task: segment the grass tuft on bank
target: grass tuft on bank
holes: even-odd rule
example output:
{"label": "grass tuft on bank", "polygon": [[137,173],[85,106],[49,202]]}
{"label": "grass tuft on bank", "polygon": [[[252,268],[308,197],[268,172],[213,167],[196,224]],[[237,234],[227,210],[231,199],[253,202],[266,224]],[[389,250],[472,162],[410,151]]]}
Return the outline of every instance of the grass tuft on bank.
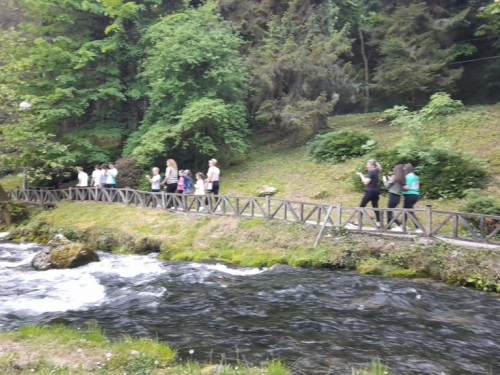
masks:
{"label": "grass tuft on bank", "polygon": [[36,374],[42,375],[55,374],[61,375],[108,374],[175,375],[186,374],[200,374],[255,375],[265,373],[271,375],[290,375],[290,370],[280,360],[269,361],[267,365],[257,368],[240,363],[230,364],[226,363],[206,364],[191,362],[179,363],[176,358],[176,351],[167,345],[156,340],[148,339],[135,339],[127,336],[121,341],[109,341],[101,330],[95,327],[83,330],[56,325],[50,327],[36,325],[22,327],[16,332],[0,333],[0,374],[5,375],[13,375]]}

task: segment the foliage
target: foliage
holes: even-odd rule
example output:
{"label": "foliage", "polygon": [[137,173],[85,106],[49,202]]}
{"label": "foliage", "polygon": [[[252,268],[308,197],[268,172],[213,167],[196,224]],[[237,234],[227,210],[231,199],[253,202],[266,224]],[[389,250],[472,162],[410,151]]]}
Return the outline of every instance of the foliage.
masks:
{"label": "foliage", "polygon": [[256,121],[264,123],[266,126],[292,130],[303,127],[311,127],[315,132],[326,125],[326,117],[333,113],[336,105],[342,106],[345,111],[356,102],[357,87],[351,78],[349,65],[341,58],[350,55],[351,43],[348,37],[348,25],[341,30],[337,29],[336,21],[339,11],[332,1],[324,1],[320,5],[307,7],[306,15],[299,20],[293,12],[287,12],[281,17],[274,17],[268,24],[269,30],[262,44],[251,58],[253,68],[253,85],[257,92],[251,99],[251,104],[256,116]]}
{"label": "foliage", "polygon": [[29,213],[26,204],[20,202],[9,200],[0,202],[0,214],[4,211],[9,215],[10,219],[10,223],[17,223],[27,218]]}
{"label": "foliage", "polygon": [[[470,189],[465,192],[466,204],[460,209],[465,212],[482,214],[500,216],[500,200],[486,194],[482,190],[476,189]],[[500,220],[488,219],[484,219],[484,228],[488,234],[489,233],[495,230],[500,224]],[[472,220],[476,228],[480,229],[480,220],[478,219]]]}
{"label": "foliage", "polygon": [[134,189],[138,187],[143,174],[143,169],[139,166],[137,162],[134,158],[127,157],[117,160],[115,166],[119,173],[118,173],[116,181],[117,187],[125,187],[134,188]]}
{"label": "foliage", "polygon": [[500,31],[500,2],[494,1],[488,5],[479,9],[478,17],[485,19],[487,23],[485,23],[479,27],[477,33],[478,35],[493,34],[498,34]]}
{"label": "foliage", "polygon": [[[420,181],[420,193],[423,197],[432,199],[447,198],[459,198],[463,197],[467,189],[484,187],[486,183],[486,174],[484,170],[459,153],[450,153],[437,149],[427,150],[423,150],[416,146],[412,149],[414,153],[410,154],[404,150],[395,149],[389,150],[382,150],[372,153],[364,162],[359,164],[359,168],[362,169],[369,158],[375,158],[380,162],[383,168],[383,174],[390,175],[395,164],[403,164],[410,163],[415,167],[416,173],[419,177]],[[358,191],[363,191],[364,187],[357,176],[350,175],[350,183],[353,188]],[[383,188],[383,183],[379,181],[380,187]]]}
{"label": "foliage", "polygon": [[397,95],[403,97],[414,106],[420,104],[431,93],[442,90],[452,91],[455,83],[460,77],[464,68],[458,67],[449,67],[448,63],[462,55],[470,55],[476,50],[473,46],[466,44],[453,44],[452,37],[453,29],[462,23],[467,15],[468,9],[444,20],[440,20],[433,16],[425,2],[400,5],[383,22],[378,31],[381,35],[379,49],[382,58],[375,70],[374,79],[376,83],[376,88],[386,92],[390,95]]}
{"label": "foliage", "polygon": [[235,29],[221,19],[214,11],[215,3],[209,2],[197,8],[189,8],[185,12],[166,17],[148,30],[145,37],[150,47],[146,51],[147,55],[142,76],[149,86],[149,104],[144,121],[139,131],[130,138],[125,152],[137,158],[140,164],[149,163],[159,156],[185,149],[192,153],[195,165],[199,165],[202,160],[226,149],[235,154],[241,154],[248,148],[245,138],[248,134],[244,100],[246,93],[247,75],[242,56],[238,50],[242,42]]}
{"label": "foliage", "polygon": [[373,149],[375,145],[375,141],[368,135],[362,132],[350,130],[341,130],[324,134],[319,134],[309,145],[309,152],[316,161],[341,162],[354,157],[361,156]]}

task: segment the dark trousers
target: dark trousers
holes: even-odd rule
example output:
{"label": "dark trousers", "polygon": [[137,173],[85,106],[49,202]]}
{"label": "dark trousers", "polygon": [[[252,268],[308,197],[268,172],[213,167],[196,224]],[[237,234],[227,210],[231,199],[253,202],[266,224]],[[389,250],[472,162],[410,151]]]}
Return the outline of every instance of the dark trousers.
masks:
{"label": "dark trousers", "polygon": [[[366,206],[370,201],[371,203],[373,208],[377,208],[379,207],[378,202],[379,204],[380,194],[380,190],[378,189],[374,190],[366,191],[359,206],[360,207],[366,207]],[[380,222],[380,212],[377,210],[375,210],[376,220],[378,222]]]}
{"label": "dark trousers", "polygon": [[[166,192],[169,193],[176,193],[177,189],[178,183],[167,183],[166,186]],[[174,204],[170,203],[167,208],[171,208],[173,205]],[[168,194],[166,198],[168,202],[168,200],[170,196]]]}
{"label": "dark trousers", "polygon": [[157,193],[158,192],[160,192],[160,189],[152,189],[149,191]]}
{"label": "dark trousers", "polygon": [[[389,193],[388,209],[389,208],[396,208],[399,204],[401,200],[401,195],[392,193]],[[393,211],[388,211],[387,214],[387,223],[389,224],[393,218]]]}
{"label": "dark trousers", "polygon": [[[413,194],[403,194],[404,200],[403,208],[406,209],[413,209],[419,198],[419,195]],[[412,212],[408,212],[408,215],[412,215],[414,219],[418,222],[418,221]],[[396,220],[395,223],[400,226],[403,224],[400,221]],[[406,227],[406,222],[404,224]]]}
{"label": "dark trousers", "polygon": [[[219,190],[220,184],[219,186],[219,181],[215,181],[213,182],[212,183],[212,189],[207,191],[208,193],[212,192],[211,193],[216,196],[219,195]],[[205,202],[208,206],[208,196],[205,201]]]}

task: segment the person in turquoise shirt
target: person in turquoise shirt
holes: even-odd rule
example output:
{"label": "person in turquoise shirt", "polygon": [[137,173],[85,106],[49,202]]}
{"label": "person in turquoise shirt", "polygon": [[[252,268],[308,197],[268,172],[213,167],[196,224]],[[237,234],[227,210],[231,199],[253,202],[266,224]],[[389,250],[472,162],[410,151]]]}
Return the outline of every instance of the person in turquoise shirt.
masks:
{"label": "person in turquoise shirt", "polygon": [[[404,202],[403,209],[413,209],[419,198],[420,183],[419,178],[415,173],[414,168],[412,164],[409,163],[404,165],[405,179],[406,183],[403,187],[402,193],[404,198]],[[418,227],[420,224],[418,220],[411,211],[407,214],[412,217],[413,221],[417,226],[417,233],[422,231]],[[393,230],[402,230],[400,221],[394,221],[399,227],[394,228]],[[406,223],[403,224],[406,226]]]}

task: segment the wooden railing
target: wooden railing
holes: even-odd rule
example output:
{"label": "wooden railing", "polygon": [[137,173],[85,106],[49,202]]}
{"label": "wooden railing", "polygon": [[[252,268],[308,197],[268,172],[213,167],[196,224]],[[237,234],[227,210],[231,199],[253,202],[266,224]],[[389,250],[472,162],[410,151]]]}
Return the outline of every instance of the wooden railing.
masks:
{"label": "wooden railing", "polygon": [[[398,234],[389,228],[398,220],[403,223],[401,234],[420,236],[439,237],[500,245],[500,216],[437,210],[433,210],[431,205],[411,210],[399,208],[392,209],[384,208],[375,209],[367,207],[346,207],[339,203],[334,206],[317,203],[304,202],[273,198],[269,196],[261,197],[217,196],[199,196],[161,192],[155,193],[124,188],[110,189],[102,189],[89,187],[54,190],[26,189],[13,189],[8,192],[10,199],[42,205],[52,204],[63,200],[84,201],[94,201],[106,203],[119,203],[140,207],[147,207],[165,210],[204,214],[227,215],[240,217],[277,219],[289,222],[322,226],[321,234],[325,228],[344,229],[356,232],[383,233]],[[378,228],[374,219],[375,211],[379,211],[382,226]],[[393,217],[390,223],[387,222],[387,213],[393,211]]]}

